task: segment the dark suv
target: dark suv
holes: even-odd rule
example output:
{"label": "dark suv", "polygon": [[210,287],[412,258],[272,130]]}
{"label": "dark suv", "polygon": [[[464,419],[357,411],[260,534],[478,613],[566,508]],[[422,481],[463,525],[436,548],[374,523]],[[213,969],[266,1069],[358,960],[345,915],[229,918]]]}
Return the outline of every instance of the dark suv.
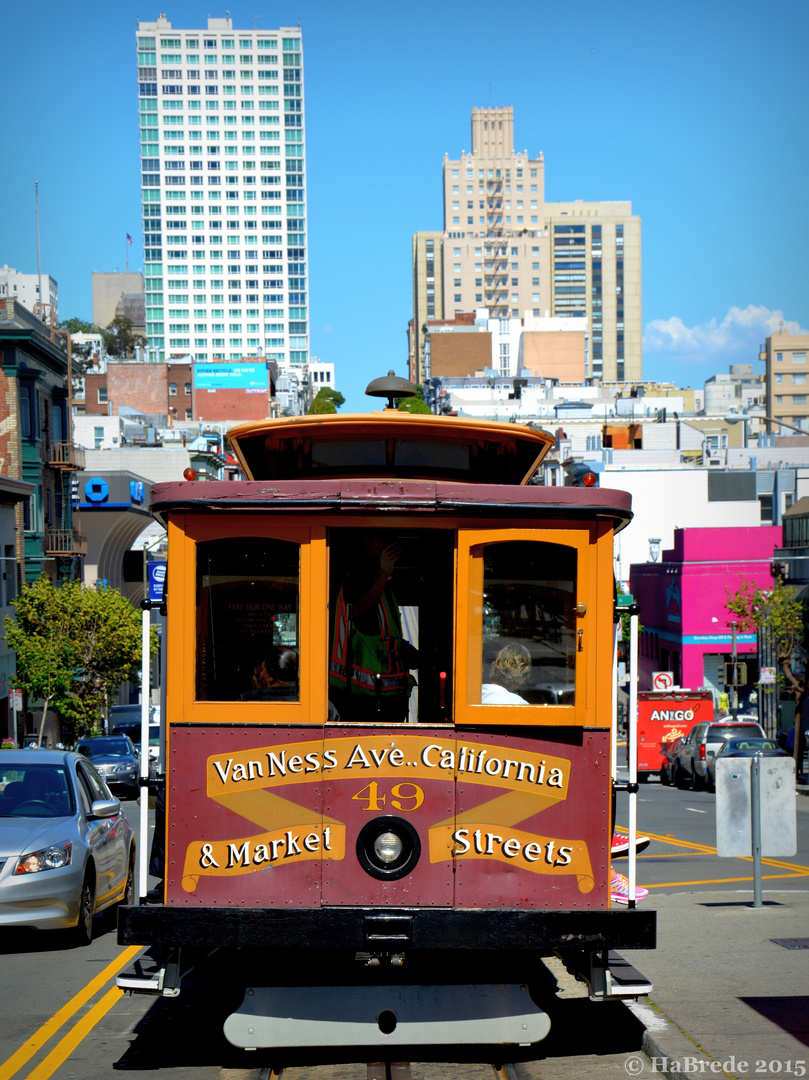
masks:
{"label": "dark suv", "polygon": [[135,799],[139,797],[139,763],[137,751],[129,738],[124,735],[84,737],[78,741],[75,748],[76,752],[88,758],[106,782],[112,793]]}
{"label": "dark suv", "polygon": [[758,723],[746,719],[734,721],[728,718],[711,723],[702,722],[696,725],[680,745],[676,758],[672,765],[673,780],[677,787],[708,788],[710,783],[707,767],[708,759],[713,756],[726,739],[742,737],[762,738],[766,735]]}

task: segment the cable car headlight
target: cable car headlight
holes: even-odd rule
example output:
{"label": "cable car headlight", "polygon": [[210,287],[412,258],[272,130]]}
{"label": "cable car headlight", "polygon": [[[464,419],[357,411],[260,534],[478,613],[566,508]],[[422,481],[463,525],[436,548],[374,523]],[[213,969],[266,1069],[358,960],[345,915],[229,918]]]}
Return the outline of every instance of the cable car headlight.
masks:
{"label": "cable car headlight", "polygon": [[387,831],[377,836],[373,843],[373,851],[380,863],[387,865],[395,862],[401,857],[403,846],[400,836],[391,831]]}
{"label": "cable car headlight", "polygon": [[377,818],[367,823],[359,833],[356,846],[358,860],[365,871],[376,879],[395,880],[408,875],[415,867],[421,854],[421,844],[418,834],[409,822],[391,815]]}

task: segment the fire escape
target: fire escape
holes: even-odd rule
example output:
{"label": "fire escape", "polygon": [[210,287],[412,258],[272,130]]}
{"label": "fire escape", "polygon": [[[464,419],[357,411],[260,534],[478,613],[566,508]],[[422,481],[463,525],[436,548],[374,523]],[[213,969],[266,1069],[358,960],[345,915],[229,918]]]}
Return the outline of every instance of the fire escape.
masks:
{"label": "fire escape", "polygon": [[486,196],[485,265],[486,301],[490,314],[497,318],[507,318],[509,313],[508,288],[508,250],[505,230],[503,226],[503,180],[488,180]]}

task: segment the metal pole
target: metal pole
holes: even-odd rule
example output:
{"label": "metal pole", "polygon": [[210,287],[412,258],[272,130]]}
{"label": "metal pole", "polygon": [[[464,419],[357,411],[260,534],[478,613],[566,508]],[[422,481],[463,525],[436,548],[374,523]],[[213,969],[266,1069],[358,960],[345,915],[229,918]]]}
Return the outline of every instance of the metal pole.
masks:
{"label": "metal pole", "polygon": [[761,861],[762,853],[761,830],[761,789],[760,785],[761,755],[757,754],[751,759],[751,819],[752,851],[754,871],[754,908],[762,908],[762,870]]}
{"label": "metal pole", "polygon": [[732,635],[732,662],[731,713],[732,719],[735,721],[738,715],[738,692],[737,653],[737,633],[736,622],[731,623]]}
{"label": "metal pole", "polygon": [[630,623],[630,648],[629,653],[630,671],[629,694],[629,714],[627,720],[628,763],[629,775],[629,864],[628,868],[629,896],[629,907],[635,907],[636,861],[637,812],[637,717],[638,695],[638,607],[636,603],[631,608]]}
{"label": "metal pole", "polygon": [[148,826],[149,794],[148,782],[149,768],[149,731],[150,665],[150,626],[151,616],[148,598],[142,608],[142,679],[140,776],[141,780],[140,795],[140,827],[139,892],[140,902],[145,903],[148,887],[148,865],[149,861]]}
{"label": "metal pole", "polygon": [[43,303],[42,290],[41,257],[40,244],[39,204],[38,199],[38,181],[35,181],[35,202],[36,224],[37,256],[38,284],[39,302]]}
{"label": "metal pole", "polygon": [[610,774],[613,784],[617,781],[618,701],[618,650],[622,626],[620,615],[616,612],[614,627],[613,656],[612,716],[612,728]]}

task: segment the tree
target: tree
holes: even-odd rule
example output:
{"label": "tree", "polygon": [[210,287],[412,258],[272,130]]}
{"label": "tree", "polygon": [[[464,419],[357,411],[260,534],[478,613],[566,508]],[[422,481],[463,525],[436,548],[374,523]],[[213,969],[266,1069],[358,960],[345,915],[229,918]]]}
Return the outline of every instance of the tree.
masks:
{"label": "tree", "polygon": [[[86,375],[90,367],[90,360],[92,353],[92,344],[77,344],[72,342],[73,374],[74,380],[79,380]],[[69,332],[72,337],[77,334],[100,335],[104,340],[104,333],[100,328],[93,324],[77,317],[73,317],[59,323],[59,328]]]}
{"label": "tree", "polygon": [[142,335],[133,333],[133,323],[127,316],[116,316],[105,330],[101,331],[104,337],[106,350],[109,356],[122,359],[135,356],[135,347],[142,347],[146,345],[146,338]]}
{"label": "tree", "polygon": [[739,589],[733,595],[728,591],[725,607],[731,614],[736,616],[737,627],[740,632],[769,631],[775,644],[777,661],[785,687],[797,698],[802,697],[806,690],[805,676],[795,673],[796,660],[802,669],[805,655],[805,604],[797,595],[797,589],[776,579],[771,590],[765,590],[748,579],[743,578]]}
{"label": "tree", "polygon": [[12,603],[16,610],[16,620],[8,615],[4,621],[7,646],[16,652],[17,674],[11,680],[14,685],[23,689],[30,698],[42,699],[44,706],[39,738],[41,744],[49,707],[57,699],[61,700],[69,692],[73,665],[74,645],[65,611],[55,600],[56,590],[48,577],[43,574],[33,583],[24,587],[22,592]]}
{"label": "tree", "polygon": [[311,404],[307,413],[315,415],[334,414],[338,411],[333,401],[324,398],[316,397]]}
{"label": "tree", "polygon": [[432,414],[432,411],[423,398],[423,386],[417,385],[417,395],[413,397],[396,398],[396,406],[397,410],[418,414]]}
{"label": "tree", "polygon": [[728,591],[725,606],[732,615],[736,616],[737,628],[742,632],[764,631],[770,635],[774,644],[777,666],[780,670],[780,683],[796,699],[795,722],[796,759],[798,750],[801,706],[807,694],[807,683],[805,674],[807,614],[806,601],[798,596],[798,590],[778,579],[774,581],[772,589],[766,590],[743,577],[739,589],[732,594]]}
{"label": "tree", "polygon": [[[66,737],[73,742],[81,730],[91,730],[96,727],[106,705],[122,683],[128,680],[138,683],[141,663],[141,616],[117,589],[104,586],[94,588],[70,581],[57,590],[45,574],[33,583],[25,586],[14,602],[15,617],[6,617],[4,623],[7,645],[17,653],[17,674],[12,681],[31,697],[44,699],[45,707],[40,733],[41,740],[48,707],[54,707],[63,718]],[[152,630],[150,640],[150,655],[157,651],[157,634]]]}
{"label": "tree", "polygon": [[334,413],[345,403],[345,398],[340,392],[330,388],[322,387],[318,392],[311,404],[308,411],[309,414],[321,414]]}
{"label": "tree", "polygon": [[100,333],[100,329],[93,324],[77,317],[73,317],[62,321],[58,324],[59,329],[68,331],[71,335],[76,333],[95,334]]}

